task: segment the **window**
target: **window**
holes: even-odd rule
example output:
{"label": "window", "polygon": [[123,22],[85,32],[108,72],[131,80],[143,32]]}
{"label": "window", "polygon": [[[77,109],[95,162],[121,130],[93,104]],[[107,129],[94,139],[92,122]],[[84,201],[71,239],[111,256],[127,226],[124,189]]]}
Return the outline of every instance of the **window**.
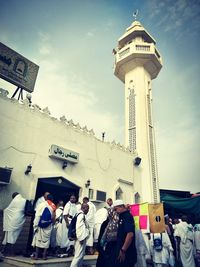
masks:
{"label": "window", "polygon": [[134,89],[130,89],[129,102],[129,142],[130,150],[132,151],[136,150],[136,120],[135,101],[135,94]]}
{"label": "window", "polygon": [[123,192],[121,188],[119,187],[116,191],[116,201],[118,199],[122,199]]}
{"label": "window", "polygon": [[102,201],[106,201],[106,192],[101,191],[97,190],[96,200]]}
{"label": "window", "polygon": [[141,203],[140,202],[140,196],[138,192],[137,193],[136,192],[134,196],[135,200],[135,204]]}
{"label": "window", "polygon": [[93,199],[94,197],[94,190],[93,189],[89,189],[88,193],[88,197],[89,199]]}

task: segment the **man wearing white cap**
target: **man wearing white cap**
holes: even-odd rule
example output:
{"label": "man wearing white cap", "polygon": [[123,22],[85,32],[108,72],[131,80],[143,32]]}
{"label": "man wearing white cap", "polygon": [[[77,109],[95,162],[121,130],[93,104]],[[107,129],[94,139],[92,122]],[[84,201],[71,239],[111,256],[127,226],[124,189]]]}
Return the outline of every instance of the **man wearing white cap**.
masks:
{"label": "man wearing white cap", "polygon": [[121,200],[117,200],[113,202],[113,206],[116,211],[119,215],[119,221],[117,237],[117,241],[116,262],[116,267],[133,267],[134,265],[137,261],[137,256],[135,244],[135,227],[134,220],[132,216],[129,211],[125,208],[124,202]]}

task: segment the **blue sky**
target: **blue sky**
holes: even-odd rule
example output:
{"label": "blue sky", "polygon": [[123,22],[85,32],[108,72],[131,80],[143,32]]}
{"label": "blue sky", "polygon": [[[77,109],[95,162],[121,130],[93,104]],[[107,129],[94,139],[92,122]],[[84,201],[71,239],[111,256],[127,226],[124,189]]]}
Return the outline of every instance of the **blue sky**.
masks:
{"label": "blue sky", "polygon": [[[200,81],[200,55],[199,51],[200,35],[200,0],[164,0],[139,1],[127,0],[35,0],[0,0],[0,41],[12,48],[40,66],[38,77],[32,99],[43,108],[49,106],[52,116],[59,117],[65,115],[67,119],[94,129],[96,136],[101,137],[101,132],[106,131],[106,141],[114,140],[124,144],[124,86],[113,74],[113,60],[112,50],[116,45],[118,39],[133,20],[133,13],[137,8],[139,12],[138,19],[148,31],[157,40],[157,46],[163,58],[163,67],[157,79],[153,81],[153,106],[156,137],[159,176],[161,188],[188,190],[195,192],[200,191],[199,175],[200,171],[200,138],[200,111],[199,107],[200,99],[199,87]],[[11,95],[16,88],[0,79],[0,87],[8,89]]]}

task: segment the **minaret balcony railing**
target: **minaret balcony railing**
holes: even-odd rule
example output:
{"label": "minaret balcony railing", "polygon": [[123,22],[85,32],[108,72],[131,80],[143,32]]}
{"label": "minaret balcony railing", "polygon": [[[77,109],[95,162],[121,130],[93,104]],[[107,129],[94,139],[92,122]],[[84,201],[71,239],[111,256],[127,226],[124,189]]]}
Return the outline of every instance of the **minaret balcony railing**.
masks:
{"label": "minaret balcony railing", "polygon": [[161,61],[161,58],[158,52],[153,43],[151,44],[141,44],[132,42],[128,45],[127,45],[121,49],[117,51],[116,56],[115,64],[116,63],[121,60],[131,55],[136,54],[154,54],[159,61]]}
{"label": "minaret balcony railing", "polygon": [[129,47],[124,50],[120,52],[119,53],[119,58],[121,58],[130,52],[130,47]]}
{"label": "minaret balcony railing", "polygon": [[150,45],[136,45],[136,50],[146,51],[150,51]]}

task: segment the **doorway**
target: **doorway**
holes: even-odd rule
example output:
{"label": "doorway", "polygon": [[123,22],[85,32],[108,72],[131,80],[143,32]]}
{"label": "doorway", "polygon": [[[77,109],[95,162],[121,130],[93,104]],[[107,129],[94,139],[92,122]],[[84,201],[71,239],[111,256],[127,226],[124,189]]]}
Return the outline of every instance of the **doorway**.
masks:
{"label": "doorway", "polygon": [[50,177],[46,178],[39,178],[38,181],[36,190],[35,201],[40,197],[44,195],[45,192],[49,192],[53,195],[54,201],[55,205],[56,204],[60,201],[58,200],[63,200],[65,204],[66,203],[69,201],[70,197],[72,194],[75,195],[77,200],[78,200],[80,187],[79,187],[68,180],[62,177]]}

